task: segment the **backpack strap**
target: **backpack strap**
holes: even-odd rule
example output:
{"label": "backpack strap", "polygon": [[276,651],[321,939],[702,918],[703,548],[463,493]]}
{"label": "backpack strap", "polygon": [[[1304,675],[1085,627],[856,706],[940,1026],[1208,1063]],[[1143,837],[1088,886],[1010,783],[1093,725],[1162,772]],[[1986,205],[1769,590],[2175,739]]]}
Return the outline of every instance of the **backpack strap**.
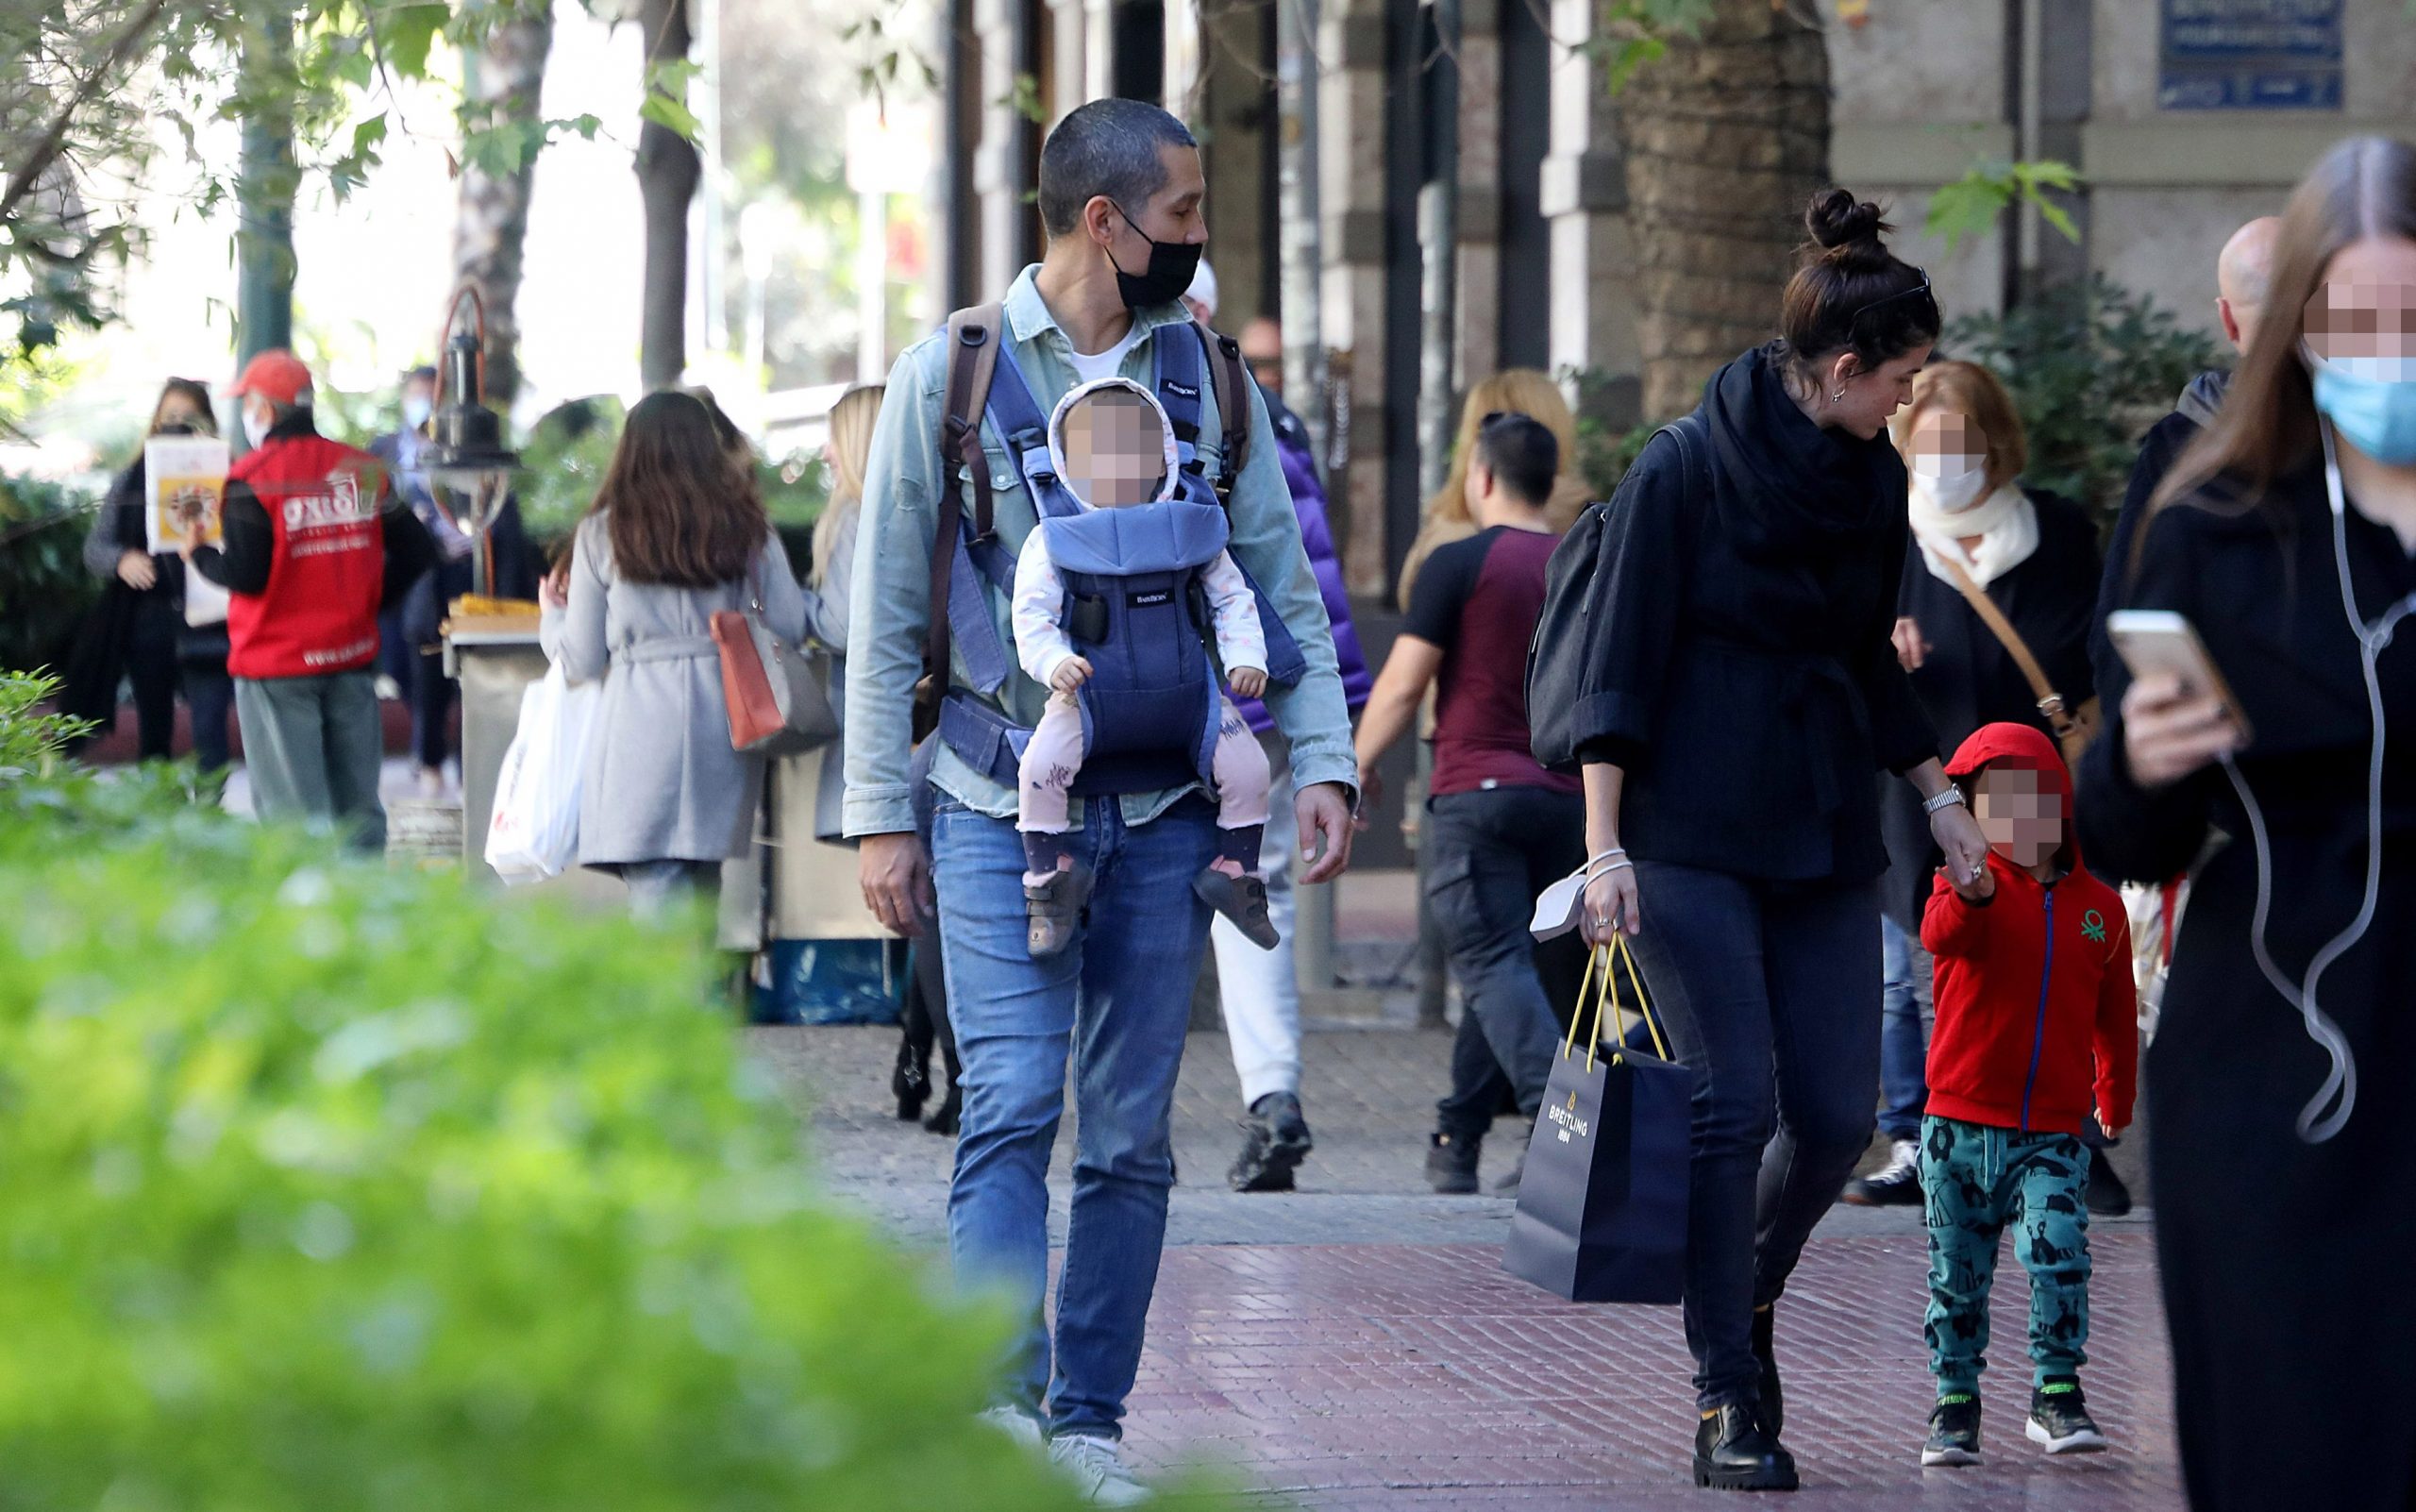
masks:
{"label": "backpack strap", "polygon": [[1218,485],[1219,496],[1228,495],[1248,461],[1251,435],[1249,382],[1236,338],[1216,331],[1196,317],[1192,323],[1201,342],[1219,412],[1223,460]]}
{"label": "backpack strap", "polygon": [[1203,380],[1216,395],[1220,419],[1222,463],[1214,489],[1219,503],[1229,505],[1232,489],[1248,459],[1250,433],[1249,390],[1237,343],[1195,319],[1188,324],[1197,344],[1171,337],[1172,325],[1162,327],[1153,342],[1156,358],[1156,390],[1175,431],[1181,463],[1197,478],[1203,469],[1198,455]]}
{"label": "backpack strap", "polygon": [[952,476],[959,465],[965,466],[974,488],[976,538],[987,538],[993,522],[988,463],[981,446],[980,428],[998,361],[1003,328],[1003,304],[991,303],[952,313],[947,327],[948,363],[939,446],[938,520],[930,565],[930,597],[923,673],[914,689],[913,732],[918,742],[937,728],[940,703],[949,684],[951,589],[963,540],[962,496]]}

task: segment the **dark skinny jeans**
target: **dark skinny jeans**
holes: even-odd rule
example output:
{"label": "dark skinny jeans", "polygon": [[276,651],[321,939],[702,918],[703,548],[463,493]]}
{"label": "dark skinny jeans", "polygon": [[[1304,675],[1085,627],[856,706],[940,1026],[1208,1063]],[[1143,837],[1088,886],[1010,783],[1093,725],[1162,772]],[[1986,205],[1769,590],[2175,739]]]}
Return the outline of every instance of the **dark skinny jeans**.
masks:
{"label": "dark skinny jeans", "polygon": [[1684,1321],[1702,1410],[1756,1399],[1760,1370],[1751,1346],[1752,1314],[1779,1297],[1810,1233],[1836,1200],[1872,1135],[1880,1055],[1880,956],[1871,935],[1878,906],[1874,884],[1771,883],[1671,863],[1637,862],[1642,931],[1633,947],[1677,1057],[1698,1069]]}
{"label": "dark skinny jeans", "polygon": [[[1427,888],[1434,918],[1464,998],[1464,1023],[1474,1021],[1523,1115],[1538,1108],[1562,1033],[1555,1007],[1575,994],[1576,977],[1562,968],[1567,951],[1538,950],[1529,932],[1535,896],[1583,864],[1583,798],[1536,787],[1504,786],[1437,796],[1429,804]],[[1454,1055],[1453,1093],[1437,1105],[1440,1130],[1468,1136],[1482,1134],[1499,1105],[1502,1083],[1485,1078],[1466,1028]]]}

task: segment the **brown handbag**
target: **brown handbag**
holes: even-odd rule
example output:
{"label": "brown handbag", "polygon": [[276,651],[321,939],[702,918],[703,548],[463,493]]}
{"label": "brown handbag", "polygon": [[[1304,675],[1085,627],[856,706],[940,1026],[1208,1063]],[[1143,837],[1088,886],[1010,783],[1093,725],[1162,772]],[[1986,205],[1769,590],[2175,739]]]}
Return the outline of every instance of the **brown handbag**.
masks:
{"label": "brown handbag", "polygon": [[769,757],[801,754],[826,745],[839,733],[839,724],[826,690],[826,669],[803,648],[775,633],[765,622],[759,581],[761,559],[749,574],[747,609],[713,613],[710,630],[718,651],[733,748]]}
{"label": "brown handbag", "polygon": [[1947,566],[1960,594],[2017,664],[2037,699],[2037,707],[2054,731],[2068,766],[2074,767],[2097,733],[2100,702],[2092,697],[2076,710],[2069,708],[2021,635],[1988,594],[1953,557],[1940,553],[1939,558]]}

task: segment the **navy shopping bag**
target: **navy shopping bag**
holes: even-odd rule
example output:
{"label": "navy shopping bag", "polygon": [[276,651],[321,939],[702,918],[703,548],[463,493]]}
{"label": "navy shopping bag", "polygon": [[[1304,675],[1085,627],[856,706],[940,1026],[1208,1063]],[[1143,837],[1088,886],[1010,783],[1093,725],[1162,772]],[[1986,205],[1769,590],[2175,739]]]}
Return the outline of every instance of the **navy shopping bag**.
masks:
{"label": "navy shopping bag", "polygon": [[[1555,1063],[1533,1133],[1503,1259],[1504,1269],[1570,1301],[1667,1304],[1681,1301],[1686,1247],[1695,1071],[1669,1059],[1666,1041],[1645,1000],[1641,978],[1622,939],[1615,948],[1636,986],[1640,1013],[1656,1054],[1626,1047],[1617,1013],[1613,948],[1597,948],[1563,1052]],[[1582,1058],[1574,1048],[1590,1005],[1593,1027]],[[1600,1043],[1606,1020],[1613,1035],[1605,1052]]]}

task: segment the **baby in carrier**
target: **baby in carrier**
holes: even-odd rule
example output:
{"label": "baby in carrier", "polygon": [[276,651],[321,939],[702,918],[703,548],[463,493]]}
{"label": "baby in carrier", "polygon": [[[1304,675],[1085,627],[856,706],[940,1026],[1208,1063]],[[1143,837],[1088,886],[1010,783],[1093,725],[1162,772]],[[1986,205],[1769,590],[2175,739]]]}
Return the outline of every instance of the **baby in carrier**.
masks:
{"label": "baby in carrier", "polygon": [[1092,876],[1067,845],[1070,796],[1089,757],[1102,750],[1187,752],[1213,785],[1218,807],[1218,854],[1194,882],[1194,893],[1265,949],[1278,943],[1256,866],[1268,809],[1270,768],[1263,748],[1200,652],[1203,634],[1212,637],[1233,694],[1256,697],[1267,690],[1267,642],[1250,584],[1226,550],[1222,510],[1177,502],[1178,464],[1173,428],[1154,394],[1129,380],[1114,377],[1076,387],[1058,405],[1048,428],[1051,458],[1062,484],[1085,508],[1078,517],[1041,519],[1016,558],[1011,616],[1016,659],[1050,695],[1019,762],[1018,829],[1024,835],[1030,952],[1039,958],[1065,950],[1090,893]]}

